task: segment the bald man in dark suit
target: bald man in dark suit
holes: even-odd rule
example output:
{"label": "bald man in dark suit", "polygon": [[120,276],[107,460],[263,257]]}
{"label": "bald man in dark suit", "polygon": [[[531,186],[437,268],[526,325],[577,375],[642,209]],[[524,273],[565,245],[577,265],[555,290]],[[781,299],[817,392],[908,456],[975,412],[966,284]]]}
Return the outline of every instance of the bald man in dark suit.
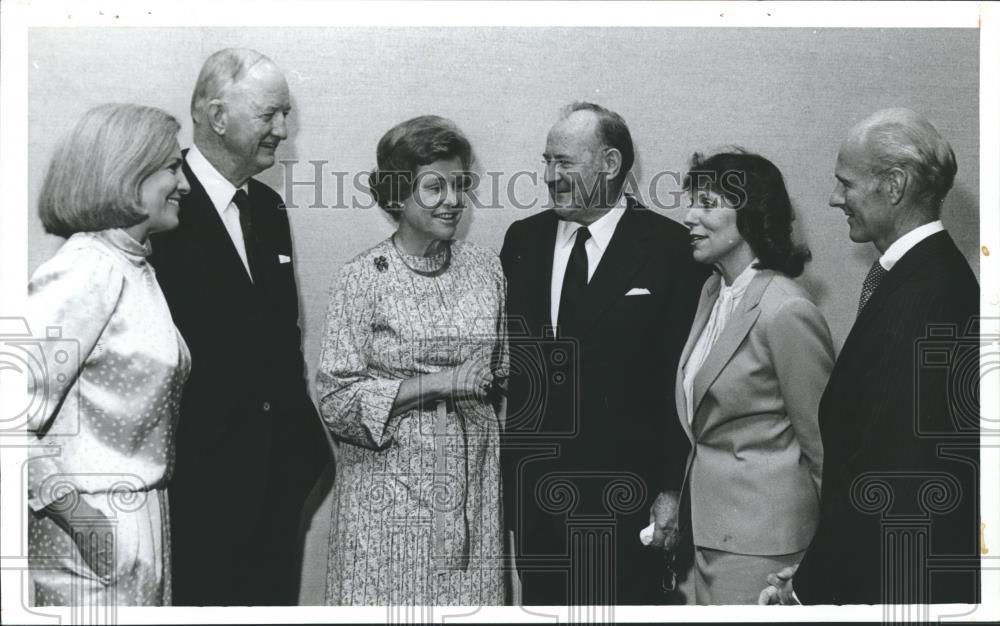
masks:
{"label": "bald man in dark suit", "polygon": [[296,605],[301,557],[299,530],[303,502],[330,457],[329,445],[306,386],[298,320],[298,302],[288,218],[279,194],[251,177],[273,165],[275,148],[287,137],[288,88],[280,69],[264,55],[248,49],[225,49],[210,56],[199,76],[192,102],[195,146],[185,152],[183,168],[192,190],[180,203],[180,227],[153,240],[152,262],[175,321],[192,352],[192,371],[183,396],[177,436],[176,470],[170,486],[174,605]]}
{"label": "bald man in dark suit", "polygon": [[759,602],[819,604],[974,603],[979,601],[979,340],[978,331],[979,287],[973,272],[940,221],[941,205],[958,171],[951,146],[923,116],[903,108],[877,112],[854,128],[840,148],[835,173],[837,184],[829,203],[846,214],[852,242],[873,243],[880,253],[864,282],[856,320],[838,358],[820,404],[819,418],[825,454],[819,526],[799,566],[770,576]]}
{"label": "bald man in dark suit", "polygon": [[590,102],[571,105],[550,131],[545,148],[546,178],[554,208],[513,223],[507,232],[501,254],[508,285],[511,356],[511,381],[503,445],[505,508],[513,532],[524,605],[568,605],[657,604],[671,601],[661,588],[666,569],[662,554],[642,545],[638,534],[649,524],[650,508],[660,491],[680,489],[689,443],[676,418],[672,381],[708,269],[693,263],[686,227],[646,209],[621,190],[633,161],[632,139],[623,118]]}

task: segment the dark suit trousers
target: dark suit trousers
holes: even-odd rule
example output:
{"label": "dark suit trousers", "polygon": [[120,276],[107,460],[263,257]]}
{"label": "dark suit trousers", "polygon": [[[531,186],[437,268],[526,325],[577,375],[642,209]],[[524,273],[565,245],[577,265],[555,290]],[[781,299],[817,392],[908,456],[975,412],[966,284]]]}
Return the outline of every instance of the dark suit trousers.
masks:
{"label": "dark suit trousers", "polygon": [[[173,569],[173,600],[175,605],[202,606],[277,606],[297,604],[302,553],[300,525],[302,507],[309,487],[303,483],[302,474],[286,466],[270,467],[266,479],[256,493],[242,493],[236,498],[215,494],[188,482],[198,480],[198,475],[183,476],[171,495],[171,510],[174,536]],[[259,461],[266,464],[271,459],[288,462],[296,456],[290,440],[298,434],[276,428],[272,437],[270,454]]]}

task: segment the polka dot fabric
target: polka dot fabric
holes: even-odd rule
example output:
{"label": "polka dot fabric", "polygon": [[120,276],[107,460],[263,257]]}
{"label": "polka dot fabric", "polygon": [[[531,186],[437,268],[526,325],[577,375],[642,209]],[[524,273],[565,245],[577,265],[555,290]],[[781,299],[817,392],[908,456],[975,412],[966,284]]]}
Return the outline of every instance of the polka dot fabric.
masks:
{"label": "polka dot fabric", "polygon": [[[175,431],[181,395],[190,367],[190,354],[174,323],[147,258],[151,250],[120,229],[73,235],[54,256],[37,270],[29,285],[29,322],[45,365],[44,375],[33,380],[32,394],[42,407],[28,423],[42,445],[32,449],[28,466],[29,526],[29,557],[38,605],[169,605],[169,536],[165,489],[173,468]],[[92,572],[70,537],[42,509],[64,496],[71,507],[81,499],[102,512],[111,524],[94,530],[114,537],[114,570],[107,580],[100,580]],[[73,519],[73,508],[67,509],[73,526],[85,529],[93,520]]]}

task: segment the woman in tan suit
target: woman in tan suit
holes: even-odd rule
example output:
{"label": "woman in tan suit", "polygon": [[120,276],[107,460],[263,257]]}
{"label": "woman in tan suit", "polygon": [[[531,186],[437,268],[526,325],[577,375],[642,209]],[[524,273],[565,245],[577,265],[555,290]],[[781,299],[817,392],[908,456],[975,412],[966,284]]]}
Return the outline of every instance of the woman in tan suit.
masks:
{"label": "woman in tan suit", "polygon": [[696,154],[683,184],[693,201],[686,217],[694,260],[717,268],[704,286],[693,326],[680,360],[675,393],[681,423],[692,442],[684,488],[690,500],[690,521],[695,550],[696,604],[754,604],[768,574],[798,562],[815,532],[821,483],[822,447],[817,420],[819,402],[835,360],[828,326],[806,291],[791,279],[801,273],[810,252],[791,243],[792,207],[779,169],[764,157],[739,150],[704,158]]}

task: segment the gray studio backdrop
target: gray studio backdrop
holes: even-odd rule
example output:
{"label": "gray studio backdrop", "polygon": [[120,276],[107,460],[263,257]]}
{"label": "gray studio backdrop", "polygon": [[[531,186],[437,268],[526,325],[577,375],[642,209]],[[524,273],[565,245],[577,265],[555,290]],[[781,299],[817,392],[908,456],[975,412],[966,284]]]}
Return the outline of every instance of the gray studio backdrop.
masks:
{"label": "gray studio backdrop", "polygon": [[[844,214],[827,206],[837,148],[848,127],[876,109],[904,105],[926,114],[954,147],[960,170],[945,206],[944,222],[978,274],[979,202],[978,31],[970,29],[466,28],[443,29],[315,28],[31,29],[29,37],[29,271],[51,256],[62,240],[44,234],[35,213],[39,187],[55,143],[90,106],[109,101],[129,101],[162,107],[182,120],[181,147],[190,144],[189,97],[200,66],[207,55],[221,47],[248,46],[267,54],[286,71],[294,107],[290,136],[277,153],[286,162],[259,176],[285,196],[290,215],[301,298],[305,359],[312,380],[319,355],[328,289],[341,264],[391,234],[392,225],[353,179],[373,167],[377,140],[390,126],[411,116],[432,113],[452,118],[468,135],[476,151],[483,206],[466,215],[460,235],[498,251],[508,224],[542,209],[546,194],[540,174],[545,135],[562,105],[575,100],[595,101],[621,113],[630,125],[637,149],[636,171],[641,197],[667,206],[680,187],[670,172],[684,173],[691,154],[736,144],[770,157],[784,173],[797,214],[796,235],[811,248],[814,258],[801,279],[825,314],[839,349],[852,323],[863,277],[875,256],[874,247],[850,244]],[[302,597],[307,603],[322,604],[326,558],[327,505],[320,492],[308,535]],[[323,188],[288,182],[310,182],[319,167]],[[663,208],[662,213],[680,221],[684,210]]]}

